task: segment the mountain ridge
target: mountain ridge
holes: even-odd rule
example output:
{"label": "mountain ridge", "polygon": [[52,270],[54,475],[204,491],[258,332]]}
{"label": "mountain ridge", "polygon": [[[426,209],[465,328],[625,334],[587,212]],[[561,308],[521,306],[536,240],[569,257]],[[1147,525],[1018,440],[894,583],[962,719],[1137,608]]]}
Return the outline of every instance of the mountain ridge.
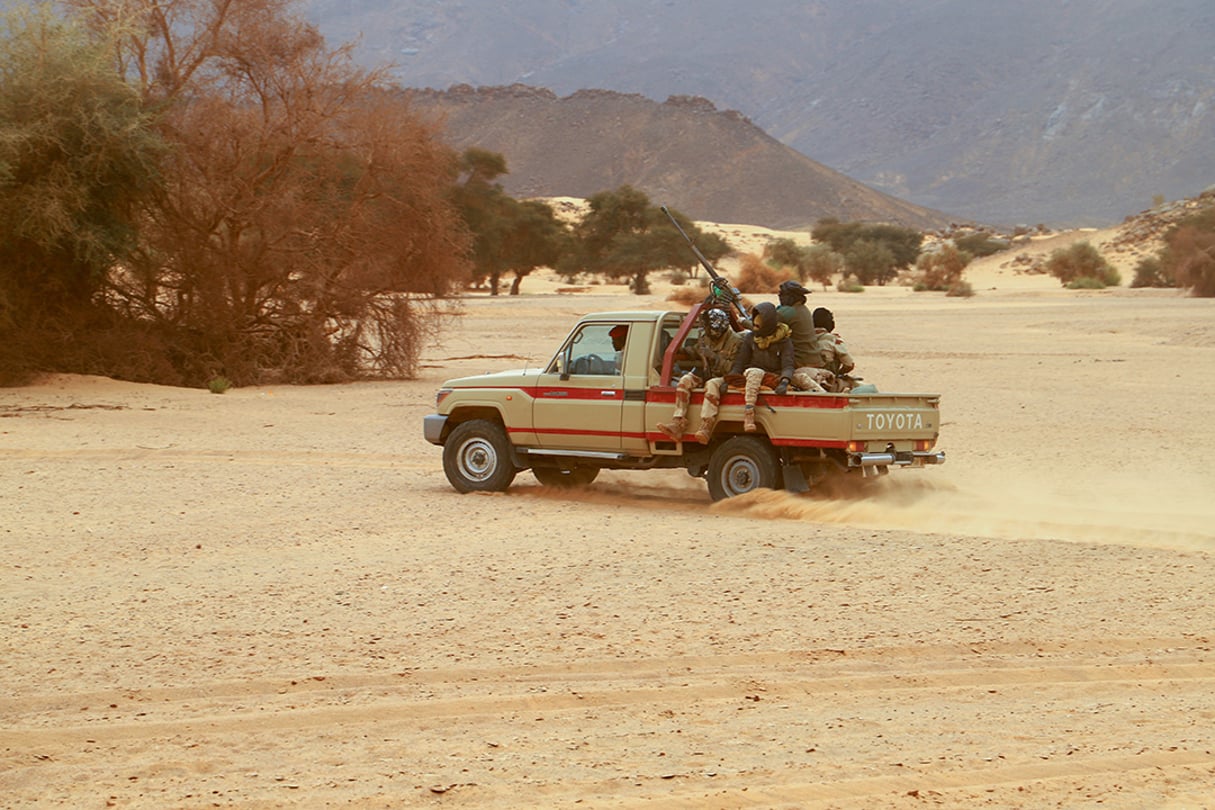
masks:
{"label": "mountain ridge", "polygon": [[779,229],[809,229],[817,220],[831,216],[850,221],[882,221],[928,230],[946,227],[958,219],[878,192],[802,155],[765,132],[736,110],[718,110],[710,100],[692,96],[673,96],[660,103],[638,95],[605,90],[580,90],[562,98],[548,89],[515,84],[507,87],[458,86],[445,91],[429,89],[404,91],[413,110],[442,122],[445,139],[460,151],[473,146],[505,155],[509,172],[498,180],[509,194],[520,197],[586,197],[627,184],[697,220],[760,224]]}
{"label": "mountain ridge", "polygon": [[565,0],[522,0],[503,6],[484,0],[362,0],[308,0],[303,4],[326,37],[343,42],[361,37],[355,53],[366,64],[396,63],[395,79],[406,87],[505,86],[522,82],[564,95],[589,87],[639,94],[658,101],[673,95],[699,96],[740,112],[783,144],[866,185],[925,207],[980,221],[1006,224],[1101,225],[1141,209],[1157,196],[1173,199],[1194,195],[1215,181],[1215,57],[1215,7],[1207,0],[1073,0],[1063,4],[1012,4],[988,0],[771,0],[743,7],[720,0],[617,0],[610,4]]}

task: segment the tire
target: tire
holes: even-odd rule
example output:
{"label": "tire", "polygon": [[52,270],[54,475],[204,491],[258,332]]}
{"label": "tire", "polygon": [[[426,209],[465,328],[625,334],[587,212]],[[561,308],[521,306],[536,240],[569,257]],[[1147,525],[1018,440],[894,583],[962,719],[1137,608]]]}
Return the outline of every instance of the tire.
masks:
{"label": "tire", "polygon": [[573,469],[567,470],[556,467],[543,467],[533,467],[532,471],[536,478],[542,485],[557,488],[578,488],[587,486],[595,480],[599,472],[599,468],[595,466],[577,466]]}
{"label": "tire", "polygon": [[504,428],[498,423],[482,419],[466,421],[454,428],[444,445],[443,456],[444,471],[451,485],[459,492],[505,492],[516,477],[517,471],[511,459],[511,447]]}
{"label": "tire", "polygon": [[721,444],[712,454],[707,473],[707,482],[711,497],[715,502],[761,488],[780,489],[782,484],[779,460],[773,448],[765,439],[752,436],[734,436]]}

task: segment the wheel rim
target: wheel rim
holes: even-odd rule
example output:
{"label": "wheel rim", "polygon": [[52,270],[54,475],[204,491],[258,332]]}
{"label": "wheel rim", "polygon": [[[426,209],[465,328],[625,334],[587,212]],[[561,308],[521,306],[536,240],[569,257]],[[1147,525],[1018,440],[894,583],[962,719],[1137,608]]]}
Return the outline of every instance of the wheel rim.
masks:
{"label": "wheel rim", "polygon": [[721,482],[723,490],[733,495],[742,494],[756,488],[760,479],[760,471],[753,459],[745,456],[737,456],[730,459],[728,463],[724,466],[721,475]]}
{"label": "wheel rim", "polygon": [[483,482],[492,476],[498,465],[497,453],[492,444],[483,438],[473,438],[461,445],[458,455],[458,463],[461,473],[470,480],[478,482]]}

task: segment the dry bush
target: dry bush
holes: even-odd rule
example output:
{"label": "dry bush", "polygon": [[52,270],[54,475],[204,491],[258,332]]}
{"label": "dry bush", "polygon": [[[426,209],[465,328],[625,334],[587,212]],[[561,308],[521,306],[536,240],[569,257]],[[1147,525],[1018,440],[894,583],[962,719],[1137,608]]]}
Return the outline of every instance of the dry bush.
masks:
{"label": "dry bush", "polygon": [[1166,234],[1162,262],[1165,274],[1170,278],[1175,279],[1178,286],[1190,288],[1192,296],[1203,297],[1215,297],[1215,204],[1188,216]]}
{"label": "dry bush", "polygon": [[740,261],[740,270],[736,281],[736,285],[740,291],[745,292],[765,294],[775,294],[780,284],[786,280],[797,279],[796,272],[788,268],[775,269],[768,265],[756,254],[749,253],[741,256]]}
{"label": "dry bush", "polygon": [[708,292],[706,288],[696,285],[685,285],[673,288],[665,300],[689,307],[706,299]]}
{"label": "dry bush", "polygon": [[961,282],[964,271],[972,259],[972,255],[952,245],[945,244],[938,251],[922,254],[917,261],[914,288],[918,291],[928,290],[937,291],[947,291]]}

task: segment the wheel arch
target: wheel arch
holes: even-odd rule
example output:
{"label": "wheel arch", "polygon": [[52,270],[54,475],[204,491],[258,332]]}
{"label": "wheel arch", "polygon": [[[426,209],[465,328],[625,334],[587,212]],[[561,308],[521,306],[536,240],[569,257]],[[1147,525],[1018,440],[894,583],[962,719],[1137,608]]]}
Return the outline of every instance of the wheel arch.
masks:
{"label": "wheel arch", "polygon": [[[494,405],[480,404],[461,405],[449,414],[443,429],[440,444],[445,444],[452,431],[463,423],[480,419],[496,423],[502,427],[510,440],[510,429],[500,409]],[[526,460],[526,454],[519,452],[514,443],[510,441],[510,454],[512,462],[517,470],[525,470],[531,466]]]}

